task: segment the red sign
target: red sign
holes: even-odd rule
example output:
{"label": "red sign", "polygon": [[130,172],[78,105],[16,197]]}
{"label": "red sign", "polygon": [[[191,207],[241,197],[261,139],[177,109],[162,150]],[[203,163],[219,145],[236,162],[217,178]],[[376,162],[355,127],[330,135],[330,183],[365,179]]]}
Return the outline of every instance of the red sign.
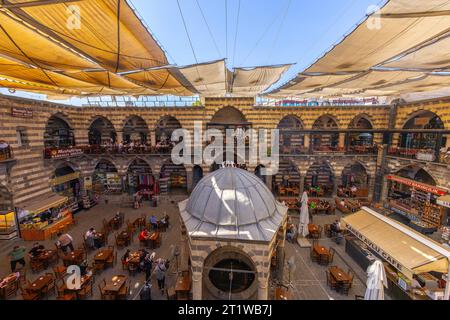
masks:
{"label": "red sign", "polygon": [[13,107],[11,109],[11,113],[12,117],[27,118],[32,118],[33,116],[33,111],[28,109],[25,109]]}
{"label": "red sign", "polygon": [[46,158],[57,159],[65,158],[84,154],[83,153],[83,150],[79,148],[72,148],[68,149],[46,149],[45,151]]}
{"label": "red sign", "polygon": [[429,185],[409,179],[394,175],[388,175],[387,178],[389,180],[395,181],[406,185],[426,192],[435,194],[441,196],[447,194],[447,191],[443,189],[433,186]]}

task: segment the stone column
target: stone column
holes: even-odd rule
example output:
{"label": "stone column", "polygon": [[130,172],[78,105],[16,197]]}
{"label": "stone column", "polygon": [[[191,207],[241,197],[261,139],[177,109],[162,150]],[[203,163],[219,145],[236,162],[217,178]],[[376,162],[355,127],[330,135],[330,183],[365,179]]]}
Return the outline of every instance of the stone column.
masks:
{"label": "stone column", "polygon": [[346,133],[339,133],[339,141],[338,145],[340,150],[345,150],[345,141]]}
{"label": "stone column", "polygon": [[116,134],[116,143],[119,144],[123,142],[123,131],[117,131]]}
{"label": "stone column", "polygon": [[304,137],[304,148],[309,150],[310,146],[310,134],[305,134]]}
{"label": "stone column", "polygon": [[186,167],[186,176],[187,190],[189,194],[193,189],[193,171],[192,167]]}
{"label": "stone column", "polygon": [[192,288],[193,300],[202,300],[202,273],[198,272],[194,272],[192,275]]}
{"label": "stone column", "polygon": [[382,186],[382,190],[381,194],[380,203],[383,204],[387,201],[388,193],[388,181],[386,177],[386,176],[383,177]]}
{"label": "stone column", "polygon": [[268,295],[269,287],[268,278],[266,277],[258,277],[258,300],[268,300]]}
{"label": "stone column", "polygon": [[300,175],[300,180],[299,184],[300,182],[299,189],[299,197],[301,198],[304,191],[305,177],[306,179],[305,175],[301,174]]}
{"label": "stone column", "polygon": [[392,136],[390,147],[397,147],[399,145],[400,139],[400,133],[393,133]]}
{"label": "stone column", "polygon": [[151,146],[156,146],[157,143],[156,138],[156,132],[155,130],[151,130],[150,133],[150,140]]}
{"label": "stone column", "polygon": [[342,177],[340,174],[339,176],[335,176],[334,179],[333,191],[333,195],[331,196],[335,197],[337,196],[337,192],[338,186],[339,185],[342,183]]}

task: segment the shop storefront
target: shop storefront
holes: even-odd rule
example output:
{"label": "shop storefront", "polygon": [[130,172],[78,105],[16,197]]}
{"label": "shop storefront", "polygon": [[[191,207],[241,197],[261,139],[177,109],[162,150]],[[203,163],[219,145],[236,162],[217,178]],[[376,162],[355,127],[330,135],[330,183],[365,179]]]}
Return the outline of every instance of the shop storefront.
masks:
{"label": "shop storefront", "polygon": [[152,173],[150,166],[143,160],[137,159],[131,163],[129,167],[127,172],[126,183],[129,194],[133,195],[134,194],[139,191],[145,194],[152,190],[155,182]]}
{"label": "shop storefront", "polygon": [[0,211],[0,240],[9,240],[14,238],[17,237],[18,233],[17,232],[17,228],[15,212],[11,210],[6,210],[8,211]]}
{"label": "shop storefront", "polygon": [[428,300],[448,300],[450,287],[449,276],[449,267],[450,251],[446,248],[396,221],[380,214],[364,206],[361,211],[342,218],[345,227],[352,234],[346,238],[346,251],[364,270],[377,259],[383,260],[388,280],[388,292],[391,297],[397,299]]}
{"label": "shop storefront", "polygon": [[20,228],[20,235],[22,239],[30,241],[43,241],[51,238],[52,235],[73,222],[73,218],[72,213],[67,206],[68,202],[68,198],[57,194],[53,194],[30,202],[17,209],[17,216]]}
{"label": "shop storefront", "polygon": [[401,215],[410,221],[409,226],[423,233],[432,233],[436,231],[442,226],[444,219],[445,208],[436,201],[439,197],[444,195],[448,192],[441,188],[396,175],[389,175],[385,177],[390,181],[387,207],[396,213]]}
{"label": "shop storefront", "polygon": [[94,172],[92,182],[94,194],[95,193],[101,194],[106,193],[121,193],[122,189],[122,182],[120,177],[115,166],[111,162],[107,161],[100,161],[96,167]]}
{"label": "shop storefront", "polygon": [[67,197],[67,206],[72,213],[74,213],[80,209],[81,192],[80,187],[80,176],[79,172],[75,172],[71,167],[67,166],[56,169],[54,177],[51,181],[52,188],[54,192],[60,195]]}

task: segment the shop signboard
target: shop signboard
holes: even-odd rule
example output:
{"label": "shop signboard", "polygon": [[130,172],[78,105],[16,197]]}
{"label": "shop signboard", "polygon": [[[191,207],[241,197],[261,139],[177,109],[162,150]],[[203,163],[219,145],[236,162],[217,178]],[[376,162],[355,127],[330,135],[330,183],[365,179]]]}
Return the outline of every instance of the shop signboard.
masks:
{"label": "shop signboard", "polygon": [[446,190],[442,189],[438,187],[429,185],[409,179],[394,175],[388,175],[387,178],[389,180],[395,181],[408,186],[424,191],[430,193],[441,196],[447,194]]}
{"label": "shop signboard", "polygon": [[79,178],[79,172],[76,172],[72,173],[52,179],[51,184],[52,186],[56,186],[70,181],[75,180]]}
{"label": "shop signboard", "polygon": [[450,194],[449,196],[445,196],[437,199],[437,204],[438,204],[445,207],[450,208]]}
{"label": "shop signboard", "polygon": [[351,232],[353,234],[360,240],[367,245],[370,249],[381,257],[390,264],[396,269],[403,274],[408,277],[412,278],[412,272],[404,267],[404,266],[391,256],[387,253],[381,248],[363,235],[350,225],[348,223],[346,226],[347,230]]}
{"label": "shop signboard", "polygon": [[83,150],[80,148],[71,148],[69,149],[54,149],[50,150],[49,155],[51,159],[60,159],[74,156],[81,155],[83,154]]}
{"label": "shop signboard", "polygon": [[12,117],[25,118],[32,118],[33,116],[33,110],[21,108],[13,107],[11,109],[11,115]]}

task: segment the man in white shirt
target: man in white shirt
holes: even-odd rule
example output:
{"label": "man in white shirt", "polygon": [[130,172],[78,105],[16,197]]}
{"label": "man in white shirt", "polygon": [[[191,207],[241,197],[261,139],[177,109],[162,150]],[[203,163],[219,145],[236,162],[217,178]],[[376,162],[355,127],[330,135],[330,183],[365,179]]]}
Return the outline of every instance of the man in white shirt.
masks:
{"label": "man in white shirt", "polygon": [[91,228],[86,232],[85,237],[85,241],[87,245],[91,248],[95,248],[95,242],[94,240],[96,232],[94,228]]}

